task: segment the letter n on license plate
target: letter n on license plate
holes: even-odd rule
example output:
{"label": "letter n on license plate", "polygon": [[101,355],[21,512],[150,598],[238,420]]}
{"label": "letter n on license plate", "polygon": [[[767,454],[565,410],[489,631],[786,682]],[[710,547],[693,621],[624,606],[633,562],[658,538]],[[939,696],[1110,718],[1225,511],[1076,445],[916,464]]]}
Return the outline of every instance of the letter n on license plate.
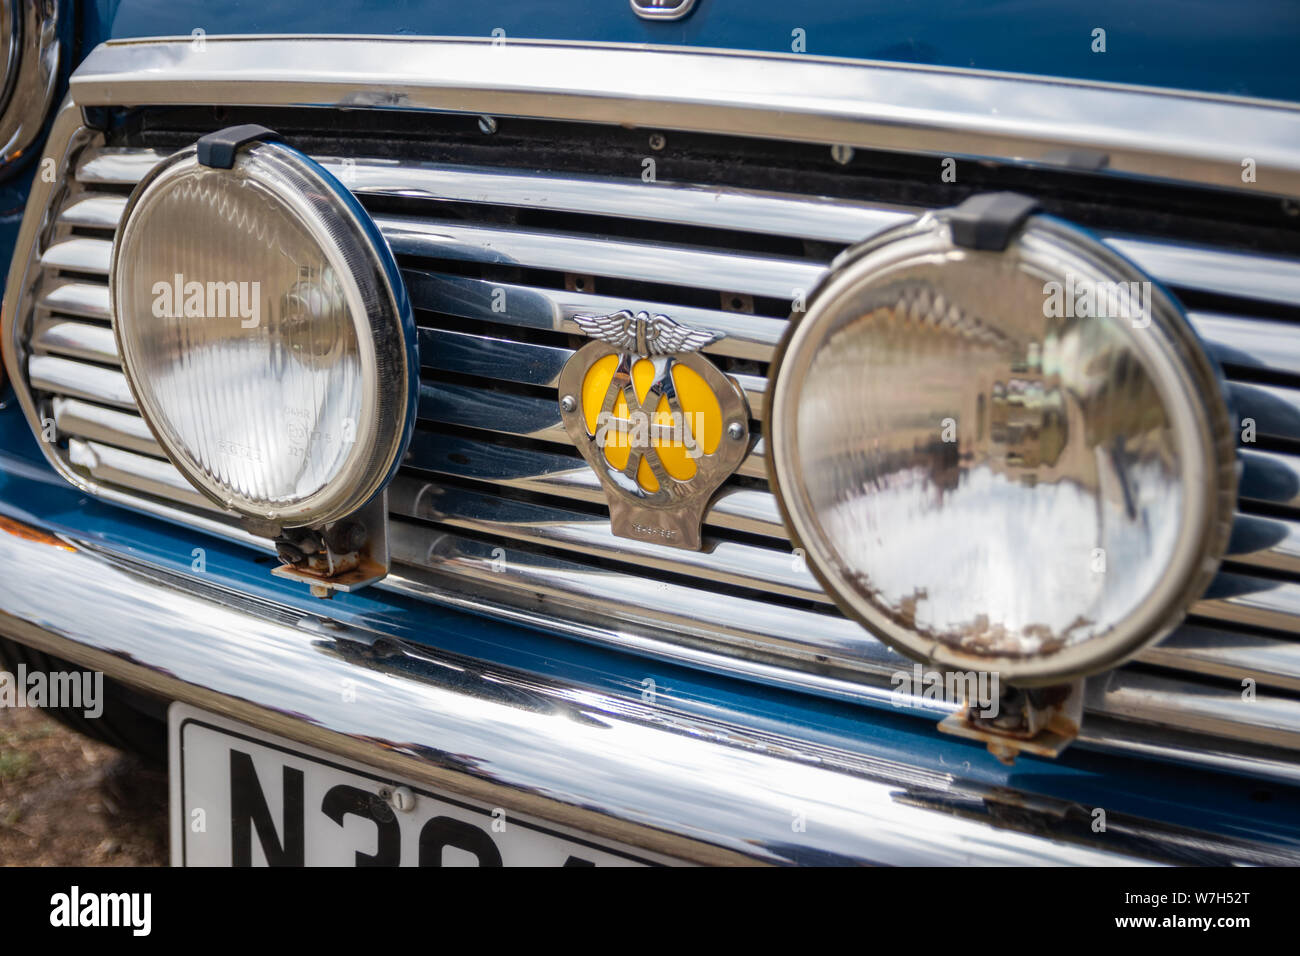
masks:
{"label": "letter n on license plate", "polygon": [[380,772],[179,703],[169,710],[172,863],[185,866],[278,865],[538,866],[651,865],[665,861],[549,825],[517,817],[505,809],[483,806],[396,780]]}

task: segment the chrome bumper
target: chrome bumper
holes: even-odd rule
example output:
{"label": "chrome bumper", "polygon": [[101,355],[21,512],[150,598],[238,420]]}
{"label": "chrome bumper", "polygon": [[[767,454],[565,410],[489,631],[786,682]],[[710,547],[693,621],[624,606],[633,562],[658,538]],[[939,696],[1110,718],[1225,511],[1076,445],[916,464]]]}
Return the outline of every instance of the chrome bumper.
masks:
{"label": "chrome bumper", "polygon": [[[944,775],[895,767],[897,779],[858,756],[742,728],[508,671],[239,595],[5,519],[0,522],[0,633],[171,700],[180,700],[357,760],[402,778],[686,861],[713,863],[805,861],[900,864],[1112,864],[1142,861],[1122,853],[993,825],[989,811],[1013,803],[1022,822],[1044,806],[1004,792],[994,797]],[[1222,846],[1220,859],[1270,859]],[[1166,832],[1158,841],[1186,846],[1188,837]]]}

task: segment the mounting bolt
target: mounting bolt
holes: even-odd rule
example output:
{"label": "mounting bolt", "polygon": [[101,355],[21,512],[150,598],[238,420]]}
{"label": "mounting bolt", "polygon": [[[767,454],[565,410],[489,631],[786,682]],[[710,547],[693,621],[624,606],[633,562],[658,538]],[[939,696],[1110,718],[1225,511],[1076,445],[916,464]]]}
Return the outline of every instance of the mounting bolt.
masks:
{"label": "mounting bolt", "polygon": [[389,797],[389,801],[393,808],[401,812],[409,812],[415,807],[415,796],[411,790],[405,786],[398,786],[393,789]]}
{"label": "mounting bolt", "polygon": [[560,404],[563,412],[573,412],[577,407],[577,403],[576,398],[572,395],[566,395],[562,397]]}
{"label": "mounting bolt", "polygon": [[319,584],[311,584],[309,588],[311,596],[321,599],[330,599],[333,595],[333,589],[325,585]]}
{"label": "mounting bolt", "polygon": [[727,436],[734,441],[739,441],[745,436],[745,429],[742,422],[736,421],[729,424],[727,428]]}
{"label": "mounting bolt", "polygon": [[849,146],[841,144],[836,144],[831,147],[831,154],[834,161],[841,165],[846,165],[851,162],[854,156],[855,152],[853,148]]}
{"label": "mounting bolt", "polygon": [[666,137],[661,133],[652,133],[649,138],[649,145],[652,150],[656,151],[660,151],[664,149],[666,144]]}
{"label": "mounting bolt", "polygon": [[497,122],[493,117],[486,115],[479,116],[478,125],[481,132],[488,135],[494,134],[497,130]]}

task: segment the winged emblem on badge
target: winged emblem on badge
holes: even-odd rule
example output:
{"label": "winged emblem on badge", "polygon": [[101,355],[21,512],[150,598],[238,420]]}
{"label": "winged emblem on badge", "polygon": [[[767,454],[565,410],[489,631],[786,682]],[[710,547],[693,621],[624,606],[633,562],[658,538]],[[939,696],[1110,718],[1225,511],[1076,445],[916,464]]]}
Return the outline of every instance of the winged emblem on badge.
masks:
{"label": "winged emblem on badge", "polygon": [[701,519],[715,490],[734,472],[749,450],[749,409],[742,389],[699,351],[724,337],[721,333],[689,327],[665,315],[627,309],[604,315],[572,315],[577,328],[594,340],[576,351],[563,368],[559,382],[561,418],[567,433],[599,478],[610,508],[611,528],[616,535],[689,549],[701,548]]}
{"label": "winged emblem on badge", "polygon": [[590,338],[609,343],[621,351],[643,356],[655,356],[686,352],[694,352],[723,337],[721,334],[693,329],[680,324],[665,315],[651,315],[644,310],[634,314],[626,309],[609,315],[597,316],[574,315],[573,320]]}

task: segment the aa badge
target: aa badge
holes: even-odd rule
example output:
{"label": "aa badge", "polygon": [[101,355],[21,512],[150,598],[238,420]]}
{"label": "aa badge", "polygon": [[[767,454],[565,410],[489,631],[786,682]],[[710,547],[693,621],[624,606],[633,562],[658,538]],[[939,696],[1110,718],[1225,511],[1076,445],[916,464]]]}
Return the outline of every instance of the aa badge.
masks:
{"label": "aa badge", "polygon": [[610,510],[612,531],[619,536],[694,550],[701,548],[701,520],[713,494],[745,457],[749,443],[749,412],[742,390],[698,351],[722,336],[683,326],[666,316],[624,311],[602,316],[574,316],[575,323],[594,340],[574,353],[562,371],[559,381],[561,416],[567,432],[601,482]]}

